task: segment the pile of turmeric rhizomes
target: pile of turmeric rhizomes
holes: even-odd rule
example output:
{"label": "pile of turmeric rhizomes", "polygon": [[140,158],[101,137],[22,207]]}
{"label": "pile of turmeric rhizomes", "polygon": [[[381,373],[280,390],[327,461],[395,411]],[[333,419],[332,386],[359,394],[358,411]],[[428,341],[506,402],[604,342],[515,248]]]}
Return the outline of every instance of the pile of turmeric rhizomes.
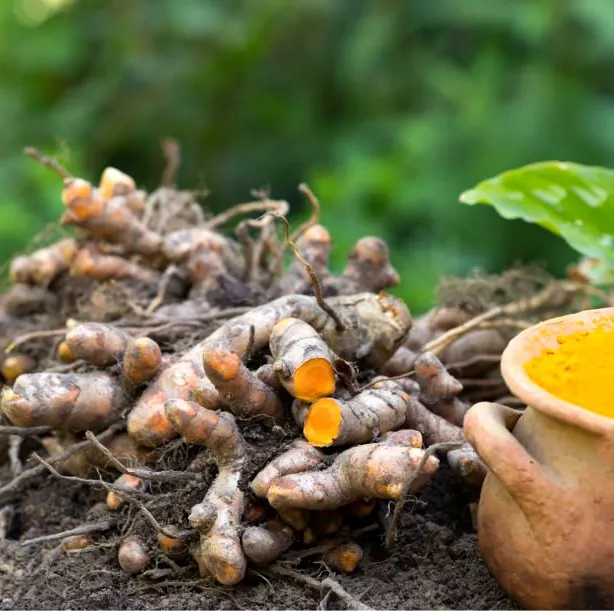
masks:
{"label": "pile of turmeric rhizomes", "polygon": [[[20,491],[42,475],[72,479],[106,489],[106,504],[95,511],[98,521],[62,536],[61,550],[88,549],[102,536],[115,535],[119,567],[132,574],[143,573],[163,556],[176,566],[196,561],[201,575],[226,585],[241,582],[249,566],[269,566],[294,546],[321,550],[329,567],[350,573],[363,556],[347,525],[384,525],[391,544],[403,498],[424,488],[444,460],[467,485],[479,488],[486,470],[462,433],[463,418],[473,399],[494,399],[509,394],[498,374],[498,359],[509,338],[528,323],[517,315],[547,307],[565,308],[580,288],[569,283],[550,284],[531,298],[476,316],[461,304],[434,309],[414,323],[405,302],[382,291],[400,283],[384,241],[375,237],[362,237],[351,252],[340,276],[329,272],[330,234],[318,221],[319,202],[305,184],[299,187],[313,207],[312,218],[291,234],[286,221],[289,205],[264,196],[207,219],[191,193],[164,186],[149,194],[139,191],[131,177],[114,168],[106,168],[97,187],[37,155],[63,174],[61,226],[74,231],[57,242],[11,261],[11,286],[0,298],[0,327],[7,338],[0,359],[4,387],[1,404],[0,456],[14,468],[15,477],[0,489],[0,505],[14,503]],[[238,216],[249,216],[234,227],[235,238],[221,229]],[[258,451],[263,439],[275,441],[264,460]],[[288,246],[296,253],[290,265],[284,265]]]}

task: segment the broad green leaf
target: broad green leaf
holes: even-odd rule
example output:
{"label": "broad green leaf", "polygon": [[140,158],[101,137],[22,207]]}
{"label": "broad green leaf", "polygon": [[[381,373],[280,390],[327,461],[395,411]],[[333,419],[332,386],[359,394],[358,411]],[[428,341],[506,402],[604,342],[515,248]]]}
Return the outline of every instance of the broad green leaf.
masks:
{"label": "broad green leaf", "polygon": [[460,201],[468,205],[481,204],[492,205],[503,218],[518,219],[537,224],[561,236],[570,246],[583,255],[602,260],[607,268],[614,269],[614,170],[568,162],[549,161],[532,164],[500,174],[481,183],[461,195]]}

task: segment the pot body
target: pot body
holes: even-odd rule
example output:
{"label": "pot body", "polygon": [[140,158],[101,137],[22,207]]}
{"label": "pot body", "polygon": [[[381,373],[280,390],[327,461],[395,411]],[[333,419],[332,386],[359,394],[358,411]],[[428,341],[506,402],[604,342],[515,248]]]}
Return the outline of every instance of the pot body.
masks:
{"label": "pot body", "polygon": [[[535,354],[535,330],[530,328],[511,342],[502,360],[502,370],[510,389],[530,406],[523,412],[492,403],[480,403],[470,409],[465,420],[465,434],[489,469],[480,497],[477,521],[480,550],[488,566],[503,588],[527,609],[614,609],[614,420],[602,417],[560,400],[534,387],[524,372],[524,363]],[[560,333],[569,319],[577,320],[578,315],[554,320],[553,333]]]}

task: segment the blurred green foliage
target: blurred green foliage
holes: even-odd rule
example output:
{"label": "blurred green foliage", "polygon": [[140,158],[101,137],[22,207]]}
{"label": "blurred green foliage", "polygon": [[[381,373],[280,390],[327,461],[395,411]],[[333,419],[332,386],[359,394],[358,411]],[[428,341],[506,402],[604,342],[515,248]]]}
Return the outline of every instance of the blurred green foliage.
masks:
{"label": "blurred green foliage", "polygon": [[112,164],[131,174],[147,189],[156,187],[163,165],[159,141],[168,135],[181,141],[183,161],[177,183],[184,188],[208,187],[213,192],[206,204],[216,210],[247,199],[251,188],[269,186],[273,196],[289,198],[298,219],[307,212],[295,188],[305,179],[318,195],[335,242],[334,265],[339,269],[354,240],[367,233],[387,238],[404,281],[399,291],[416,311],[429,306],[437,280],[444,274],[463,274],[477,266],[495,272],[519,260],[544,260],[558,274],[575,255],[560,239],[522,221],[505,221],[487,207],[471,208],[458,204],[458,194],[482,179],[512,167],[550,158],[607,166],[614,161],[614,90],[610,73],[614,43],[614,2],[610,0],[336,0],[1,0],[0,11],[0,261],[5,260],[60,213],[58,178],[20,155],[23,145],[34,145],[58,157],[75,173],[96,180],[104,166]]}

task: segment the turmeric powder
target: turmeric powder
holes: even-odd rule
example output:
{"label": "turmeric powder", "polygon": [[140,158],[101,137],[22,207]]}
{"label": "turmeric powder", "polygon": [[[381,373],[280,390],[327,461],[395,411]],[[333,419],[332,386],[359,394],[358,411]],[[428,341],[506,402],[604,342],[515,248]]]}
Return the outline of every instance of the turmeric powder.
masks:
{"label": "turmeric powder", "polygon": [[567,334],[560,334],[556,336],[557,347],[544,347],[540,353],[525,363],[525,370],[534,383],[559,398],[603,416],[614,417],[614,405],[612,401],[612,377],[614,373],[614,321],[608,318],[600,318],[594,328],[579,329]]}

